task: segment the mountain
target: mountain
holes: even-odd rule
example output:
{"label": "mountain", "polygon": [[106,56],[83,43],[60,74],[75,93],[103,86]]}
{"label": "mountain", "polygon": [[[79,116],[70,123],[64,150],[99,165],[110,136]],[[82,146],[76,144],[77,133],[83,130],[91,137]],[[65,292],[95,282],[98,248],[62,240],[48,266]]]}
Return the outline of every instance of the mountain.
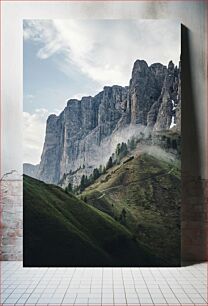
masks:
{"label": "mountain", "polygon": [[152,254],[150,250],[134,239],[130,230],[129,230],[109,215],[87,204],[70,193],[66,193],[59,186],[51,185],[24,175],[24,252],[24,266],[118,266],[145,266],[164,265],[164,262],[157,258],[157,254]]}
{"label": "mountain", "polygon": [[[75,186],[79,184],[83,174],[89,176],[92,172],[93,168],[105,165],[109,157],[115,150],[117,143],[123,141],[127,142],[129,138],[142,132],[146,135],[150,133],[157,134],[157,132],[171,129],[180,134],[181,95],[180,74],[180,63],[178,68],[170,61],[167,67],[159,63],[148,66],[144,60],[137,60],[134,64],[131,79],[128,86],[122,87],[117,85],[104,87],[104,89],[94,97],[84,97],[80,100],[74,99],[69,100],[66,107],[59,116],[54,115],[50,115],[47,120],[45,140],[40,164],[37,173],[35,177],[48,183],[52,183],[57,184],[67,176],[69,181]],[[27,171],[28,175],[34,176],[32,172]]]}
{"label": "mountain", "polygon": [[144,146],[139,144],[137,148],[118,165],[113,166],[92,185],[85,189],[81,196],[82,199],[94,207],[104,212],[125,226],[132,234],[134,238],[147,247],[164,262],[171,266],[180,266],[180,215],[181,187],[180,166],[176,160],[172,160],[171,155],[158,148],[144,148]]}
{"label": "mountain", "polygon": [[34,178],[37,178],[38,176],[39,164],[37,165],[33,165],[29,163],[24,163],[23,166],[23,173],[26,175],[28,175]]}

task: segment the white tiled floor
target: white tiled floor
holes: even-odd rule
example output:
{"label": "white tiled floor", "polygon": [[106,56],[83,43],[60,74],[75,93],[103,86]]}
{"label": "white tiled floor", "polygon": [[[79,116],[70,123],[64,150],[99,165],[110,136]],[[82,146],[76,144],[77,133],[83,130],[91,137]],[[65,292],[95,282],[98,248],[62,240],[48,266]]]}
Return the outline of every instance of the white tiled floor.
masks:
{"label": "white tiled floor", "polygon": [[1,299],[0,304],[7,305],[19,304],[33,305],[37,304],[46,305],[54,304],[59,305],[116,305],[122,306],[123,305],[152,305],[156,304],[161,305],[207,305],[207,264],[200,264],[179,268],[22,268],[22,262],[1,262]]}

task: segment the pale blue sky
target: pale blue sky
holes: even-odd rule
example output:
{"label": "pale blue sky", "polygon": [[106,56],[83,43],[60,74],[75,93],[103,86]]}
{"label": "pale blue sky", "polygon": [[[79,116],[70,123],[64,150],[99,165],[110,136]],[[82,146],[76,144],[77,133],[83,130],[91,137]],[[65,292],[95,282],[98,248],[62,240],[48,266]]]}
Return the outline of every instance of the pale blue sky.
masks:
{"label": "pale blue sky", "polygon": [[94,95],[102,90],[103,86],[116,84],[126,86],[129,82],[133,64],[136,59],[145,59],[149,65],[156,62],[160,62],[166,66],[171,59],[177,65],[180,57],[180,26],[179,22],[167,20],[99,20],[64,19],[60,20],[24,20],[24,100],[23,104],[24,112],[24,162],[39,163],[45,134],[45,122],[49,114],[54,113],[59,114],[64,108],[68,99],[88,95]]}
{"label": "pale blue sky", "polygon": [[40,59],[37,55],[38,51],[41,47],[41,43],[30,40],[26,40],[24,43],[24,111],[32,113],[38,108],[44,108],[51,112],[57,112],[57,110],[62,110],[66,104],[67,99],[81,93],[90,93],[92,86],[96,89],[99,85],[81,72],[77,68],[74,64],[71,64],[67,75],[58,68],[58,62],[64,62],[64,54],[55,54],[46,59]]}

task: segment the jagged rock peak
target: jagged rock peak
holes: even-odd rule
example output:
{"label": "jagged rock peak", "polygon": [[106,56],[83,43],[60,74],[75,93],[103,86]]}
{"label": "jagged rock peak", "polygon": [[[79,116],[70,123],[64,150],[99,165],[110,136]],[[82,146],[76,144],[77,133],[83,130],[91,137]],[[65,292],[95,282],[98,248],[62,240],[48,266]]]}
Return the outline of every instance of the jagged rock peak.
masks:
{"label": "jagged rock peak", "polygon": [[76,103],[80,103],[81,100],[75,99],[69,99],[67,102],[67,107],[71,105],[72,104]]}
{"label": "jagged rock peak", "polygon": [[85,96],[81,98],[81,102],[88,102],[92,100],[92,96]]}
{"label": "jagged rock peak", "polygon": [[105,86],[104,85],[103,90],[108,90],[111,89],[109,90],[114,89],[119,89],[123,88],[123,86],[117,85],[114,85],[110,86]]}
{"label": "jagged rock peak", "polygon": [[136,70],[141,70],[149,67],[148,66],[148,65],[146,61],[145,60],[141,60],[140,59],[136,60],[133,67],[133,71]]}
{"label": "jagged rock peak", "polygon": [[132,79],[139,77],[141,77],[145,76],[148,71],[148,67],[149,69],[147,62],[143,60],[137,60],[134,64],[132,72]]}
{"label": "jagged rock peak", "polygon": [[165,68],[167,67],[160,63],[154,63],[150,65],[150,68],[157,69],[163,69],[165,66]]}
{"label": "jagged rock peak", "polygon": [[52,127],[59,117],[60,116],[54,115],[56,114],[52,114],[48,116],[46,124],[46,128],[51,127]]}
{"label": "jagged rock peak", "polygon": [[57,119],[58,116],[56,114],[52,114],[48,116],[47,120],[50,121],[56,119]]}
{"label": "jagged rock peak", "polygon": [[167,71],[167,67],[164,65],[160,63],[155,63],[151,65],[150,64],[150,68],[149,66],[151,72],[154,73],[155,76],[157,77],[161,76],[159,77],[163,77],[163,76],[166,72]]}
{"label": "jagged rock peak", "polygon": [[173,60],[171,60],[168,65],[168,70],[170,70],[170,71],[174,70],[175,67],[173,62],[171,61]]}
{"label": "jagged rock peak", "polygon": [[179,119],[175,119],[179,117],[178,113],[178,109],[180,113],[180,75],[179,70],[171,60],[168,65],[168,69],[165,78],[163,86],[160,97],[156,103],[152,108],[150,112],[152,119],[153,117],[153,112],[156,111],[158,116],[154,116],[155,122],[152,121],[154,125],[154,130],[168,130],[169,128],[173,128],[177,129],[176,125],[179,126]]}

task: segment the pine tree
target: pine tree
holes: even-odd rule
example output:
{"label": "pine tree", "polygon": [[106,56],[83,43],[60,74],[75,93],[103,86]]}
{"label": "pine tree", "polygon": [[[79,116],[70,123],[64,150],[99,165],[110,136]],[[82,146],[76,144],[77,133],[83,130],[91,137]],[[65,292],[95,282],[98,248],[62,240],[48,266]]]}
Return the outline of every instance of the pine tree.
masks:
{"label": "pine tree", "polygon": [[67,190],[69,192],[73,192],[72,184],[70,183],[68,183]]}
{"label": "pine tree", "polygon": [[103,172],[103,166],[101,164],[99,167],[99,173],[102,174]]}
{"label": "pine tree", "polygon": [[100,176],[99,171],[96,167],[93,171],[93,177],[95,181],[99,176]]}
{"label": "pine tree", "polygon": [[134,138],[131,138],[129,142],[128,146],[130,150],[134,150],[136,147],[136,142]]}
{"label": "pine tree", "polygon": [[84,181],[84,187],[86,188],[89,184],[87,175],[86,174]]}
{"label": "pine tree", "polygon": [[80,184],[80,192],[84,191],[85,187],[85,175],[82,175],[81,181]]}
{"label": "pine tree", "polygon": [[126,213],[127,213],[125,209],[126,208],[123,208],[119,217],[119,220],[121,224],[125,225],[126,223]]}
{"label": "pine tree", "polygon": [[89,184],[92,184],[94,181],[93,174],[90,174],[89,179]]}
{"label": "pine tree", "polygon": [[121,146],[120,143],[118,143],[116,149],[116,158],[118,158],[120,153]]}
{"label": "pine tree", "polygon": [[107,170],[113,166],[112,158],[111,155],[108,161],[106,166],[106,170]]}
{"label": "pine tree", "polygon": [[112,162],[114,166],[116,162],[116,154],[114,153],[112,153],[111,157],[112,155]]}
{"label": "pine tree", "polygon": [[127,155],[128,151],[126,143],[122,142],[120,149],[120,155],[119,153],[120,157],[119,155],[120,159],[121,159],[125,156]]}

